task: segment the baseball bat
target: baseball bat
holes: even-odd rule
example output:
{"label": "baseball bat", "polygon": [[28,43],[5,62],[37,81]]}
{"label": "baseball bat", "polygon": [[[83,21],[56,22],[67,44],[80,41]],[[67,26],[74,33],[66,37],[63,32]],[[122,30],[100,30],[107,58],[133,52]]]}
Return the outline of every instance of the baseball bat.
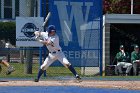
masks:
{"label": "baseball bat", "polygon": [[49,12],[46,17],[44,22],[43,23],[42,27],[43,26],[44,27],[51,15],[51,12]]}

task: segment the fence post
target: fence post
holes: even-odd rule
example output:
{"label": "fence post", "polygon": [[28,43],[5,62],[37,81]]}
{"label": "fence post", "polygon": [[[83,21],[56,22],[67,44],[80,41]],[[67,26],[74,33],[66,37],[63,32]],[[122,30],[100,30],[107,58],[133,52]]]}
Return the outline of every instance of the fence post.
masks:
{"label": "fence post", "polygon": [[28,50],[26,47],[26,59],[24,68],[26,69],[24,69],[26,74],[32,74],[32,60],[33,56],[32,53],[33,55],[32,51],[33,53],[32,49],[28,48]]}
{"label": "fence post", "polygon": [[20,61],[23,65],[24,64],[24,60],[25,54],[24,56],[25,50],[22,46],[20,49]]}
{"label": "fence post", "polygon": [[7,61],[10,62],[10,45],[8,41],[6,44],[5,42],[5,49],[6,47],[8,52],[7,57]]}

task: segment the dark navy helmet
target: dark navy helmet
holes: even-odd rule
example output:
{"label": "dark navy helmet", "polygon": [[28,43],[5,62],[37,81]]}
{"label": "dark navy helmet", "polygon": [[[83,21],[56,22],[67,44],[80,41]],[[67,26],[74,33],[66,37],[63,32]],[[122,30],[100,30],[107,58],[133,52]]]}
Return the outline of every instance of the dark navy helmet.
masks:
{"label": "dark navy helmet", "polygon": [[47,29],[47,32],[50,33],[52,31],[56,31],[56,29],[54,25],[49,25]]}

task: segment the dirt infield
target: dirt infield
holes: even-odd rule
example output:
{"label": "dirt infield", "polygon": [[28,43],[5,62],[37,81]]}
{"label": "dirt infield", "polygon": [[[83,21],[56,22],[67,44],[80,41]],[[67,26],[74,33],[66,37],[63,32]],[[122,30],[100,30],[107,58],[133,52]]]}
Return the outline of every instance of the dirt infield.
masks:
{"label": "dirt infield", "polygon": [[86,87],[101,88],[108,88],[123,89],[136,90],[140,90],[140,81],[104,81],[100,80],[102,81],[98,80],[100,81],[96,80],[98,81],[94,80],[85,80],[79,83],[74,80],[61,80],[63,81],[59,80],[50,80],[46,81],[41,81],[37,82],[29,81],[0,81],[0,86],[73,86]]}

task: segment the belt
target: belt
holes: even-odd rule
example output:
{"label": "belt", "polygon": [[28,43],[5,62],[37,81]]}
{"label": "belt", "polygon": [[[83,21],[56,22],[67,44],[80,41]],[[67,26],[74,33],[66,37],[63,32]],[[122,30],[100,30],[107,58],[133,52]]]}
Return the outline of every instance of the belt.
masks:
{"label": "belt", "polygon": [[57,51],[50,52],[48,53],[53,53],[53,54],[60,51],[61,50],[57,50]]}

